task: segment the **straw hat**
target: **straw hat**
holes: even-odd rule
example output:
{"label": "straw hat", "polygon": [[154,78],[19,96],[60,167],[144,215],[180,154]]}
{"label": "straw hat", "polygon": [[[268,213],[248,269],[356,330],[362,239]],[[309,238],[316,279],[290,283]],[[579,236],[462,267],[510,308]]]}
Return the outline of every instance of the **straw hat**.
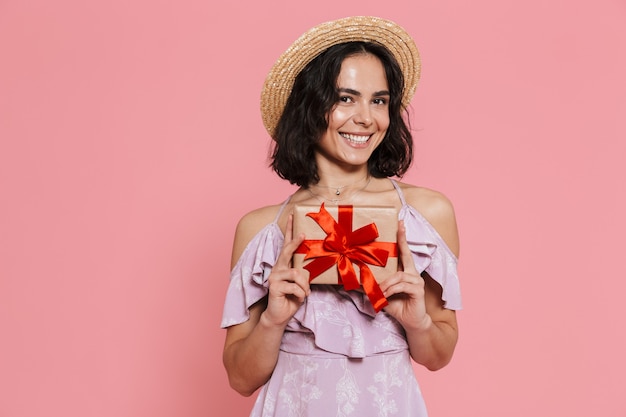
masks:
{"label": "straw hat", "polygon": [[402,71],[405,83],[402,101],[403,108],[407,107],[414,93],[420,74],[420,60],[418,51],[413,40],[405,30],[394,22],[377,17],[365,16],[356,16],[323,23],[312,28],[302,35],[279,57],[266,78],[261,95],[261,109],[262,119],[266,129],[272,137],[292,89],[296,76],[316,57],[331,46],[352,41],[362,41],[378,43],[386,47],[393,55],[397,61]]}

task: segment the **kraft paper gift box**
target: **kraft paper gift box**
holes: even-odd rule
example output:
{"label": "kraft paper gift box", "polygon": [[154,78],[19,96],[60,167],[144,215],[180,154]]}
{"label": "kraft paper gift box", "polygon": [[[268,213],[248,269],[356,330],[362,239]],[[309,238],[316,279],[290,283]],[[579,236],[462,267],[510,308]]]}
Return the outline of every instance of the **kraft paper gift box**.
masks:
{"label": "kraft paper gift box", "polygon": [[[317,272],[309,271],[310,284],[343,284],[347,290],[354,289],[362,284],[360,265],[365,265],[373,274],[375,280],[378,284],[397,271],[398,266],[397,247],[398,211],[393,207],[357,206],[322,206],[310,205],[296,205],[294,210],[293,233],[294,237],[304,232],[305,240],[293,256],[293,268],[304,268],[306,273],[309,267]],[[348,264],[352,265],[358,283],[347,281],[341,271],[351,268]],[[342,250],[345,254],[341,262]],[[364,290],[368,291],[367,283]],[[338,245],[340,251],[335,251]],[[375,265],[384,262],[384,265]],[[320,270],[324,271],[316,275]]]}

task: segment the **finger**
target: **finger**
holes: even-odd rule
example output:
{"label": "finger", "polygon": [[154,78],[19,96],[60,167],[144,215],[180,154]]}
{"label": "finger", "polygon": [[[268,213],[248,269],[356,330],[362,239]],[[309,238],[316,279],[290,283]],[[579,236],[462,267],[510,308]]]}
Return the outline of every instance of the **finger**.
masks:
{"label": "finger", "polygon": [[310,286],[308,278],[302,270],[288,267],[277,268],[275,266],[269,278],[270,289],[274,288],[275,289],[282,288],[281,285],[287,283],[298,286],[304,293],[304,295],[310,295]]}
{"label": "finger", "polygon": [[304,292],[307,297],[310,293],[310,282],[307,276],[302,269],[292,269],[291,271],[294,283],[298,285]]}
{"label": "finger", "polygon": [[408,273],[418,275],[410,249],[408,243],[406,236],[406,228],[403,221],[399,221],[397,236],[398,246],[400,254],[400,269]]}
{"label": "finger", "polygon": [[379,284],[380,288],[386,296],[389,294],[401,292],[403,291],[399,291],[397,286],[401,284],[405,284],[409,285],[414,284],[419,284],[422,279],[419,275],[404,271],[400,270],[398,272],[392,275],[384,280]]}
{"label": "finger", "polygon": [[409,275],[403,272],[398,273],[399,279],[393,281],[389,280],[384,281],[385,284],[389,281],[389,283],[382,288],[385,297],[389,297],[398,294],[406,294],[412,296],[421,296],[424,292],[424,282],[422,278],[417,278],[413,275]]}
{"label": "finger", "polygon": [[288,281],[282,281],[277,284],[274,289],[277,297],[290,297],[295,299],[300,303],[304,302],[305,299],[308,294],[308,292],[297,283]]}

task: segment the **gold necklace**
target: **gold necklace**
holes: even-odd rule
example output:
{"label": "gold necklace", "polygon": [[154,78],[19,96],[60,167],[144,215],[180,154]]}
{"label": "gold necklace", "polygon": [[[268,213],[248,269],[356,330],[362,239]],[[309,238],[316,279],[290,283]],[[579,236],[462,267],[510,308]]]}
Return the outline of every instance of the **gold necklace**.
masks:
{"label": "gold necklace", "polygon": [[[338,197],[341,193],[341,190],[347,187],[352,186],[366,179],[372,178],[368,175],[362,179],[359,180],[349,184],[337,187],[333,186],[325,186],[317,184],[313,186],[322,188],[326,188],[331,190],[335,190],[334,192]],[[337,201],[342,201],[339,199],[337,199]]]}
{"label": "gold necklace", "polygon": [[[331,199],[326,198],[313,192],[309,187],[307,190],[310,194],[310,195],[321,203],[328,202],[337,205],[339,202],[350,199],[353,199],[362,191],[368,186],[371,180],[371,178],[368,174],[367,181],[363,187],[355,191],[351,196],[347,197]],[[340,195],[340,193],[336,193],[336,195]],[[334,188],[333,186],[328,188]],[[345,188],[345,186],[340,188]],[[358,183],[358,181],[354,183]]]}

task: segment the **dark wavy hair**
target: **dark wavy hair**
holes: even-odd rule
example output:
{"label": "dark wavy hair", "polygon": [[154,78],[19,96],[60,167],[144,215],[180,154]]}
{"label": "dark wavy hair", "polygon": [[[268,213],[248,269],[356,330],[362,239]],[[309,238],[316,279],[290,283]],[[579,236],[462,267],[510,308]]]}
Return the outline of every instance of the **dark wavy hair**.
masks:
{"label": "dark wavy hair", "polygon": [[393,55],[383,45],[367,42],[347,42],[330,47],[308,64],[297,76],[292,90],[276,128],[270,159],[272,169],[282,178],[293,184],[306,187],[319,181],[318,169],[314,156],[315,147],[328,127],[327,116],[338,101],[337,81],[343,61],[348,57],[364,53],[374,55],[381,61],[384,68],[390,93],[389,110],[390,123],[384,139],[368,160],[368,169],[371,176],[378,178],[397,176],[401,177],[410,167],[413,157],[413,143],[407,119],[403,118],[401,102],[404,86],[404,78],[401,70]]}

